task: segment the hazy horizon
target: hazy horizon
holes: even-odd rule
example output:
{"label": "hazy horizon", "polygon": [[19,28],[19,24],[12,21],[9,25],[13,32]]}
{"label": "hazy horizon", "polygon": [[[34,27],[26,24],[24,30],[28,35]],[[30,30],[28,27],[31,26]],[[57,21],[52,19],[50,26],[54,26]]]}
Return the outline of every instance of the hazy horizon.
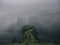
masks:
{"label": "hazy horizon", "polygon": [[[7,41],[8,44],[13,43],[13,45],[15,41],[17,45],[21,40],[22,40],[23,36],[22,32],[24,32],[24,36],[25,38],[27,36],[28,37],[28,36],[28,32],[30,36],[32,35],[33,37],[37,39],[38,42],[45,44],[46,43],[50,43],[48,44],[46,45],[50,45],[49,44],[52,43],[50,44],[55,43],[53,44],[57,43],[55,44],[60,43],[60,0],[0,0],[0,43],[4,43],[5,42],[6,43]],[[30,26],[27,27],[27,26],[23,28],[23,26],[27,25],[26,24],[30,25]],[[25,36],[25,32],[27,31],[26,35],[27,34],[26,36]],[[29,31],[31,28],[32,30],[30,32]],[[31,24],[33,26],[35,27],[31,27]],[[31,37],[28,38],[27,39],[31,40],[30,39],[30,38]],[[35,32],[34,30],[35,30],[36,30]],[[33,30],[34,32],[33,34]],[[8,43],[9,42],[11,43]]]}
{"label": "hazy horizon", "polygon": [[0,2],[0,26],[6,28],[12,23],[16,22],[16,21],[18,17],[25,18],[27,20],[29,19],[27,18],[31,18],[29,17],[40,15],[37,13],[41,11],[44,10],[42,11],[47,10],[54,10],[58,8],[58,1],[56,0],[0,0],[1,4]]}

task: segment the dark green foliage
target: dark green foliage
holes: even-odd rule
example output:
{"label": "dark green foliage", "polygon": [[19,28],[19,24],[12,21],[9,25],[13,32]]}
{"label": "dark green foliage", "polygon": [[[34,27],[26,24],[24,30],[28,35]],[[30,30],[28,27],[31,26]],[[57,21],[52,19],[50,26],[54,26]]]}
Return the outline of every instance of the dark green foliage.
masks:
{"label": "dark green foliage", "polygon": [[38,33],[37,32],[34,26],[30,25],[25,25],[22,29],[23,36],[22,43],[25,43],[27,45],[30,43],[32,43],[36,42],[36,37],[33,35]]}
{"label": "dark green foliage", "polygon": [[13,43],[16,43],[16,41],[17,43],[16,38],[14,38],[10,41]]}
{"label": "dark green foliage", "polygon": [[29,29],[33,29],[31,33],[32,33],[35,38],[38,39],[38,33],[35,27],[31,25],[24,25],[26,26],[22,27],[22,31],[23,35],[25,32],[31,30]]}
{"label": "dark green foliage", "polygon": [[30,29],[34,28],[34,32],[36,30],[34,26],[30,25],[26,25],[22,28],[22,32],[23,34]]}

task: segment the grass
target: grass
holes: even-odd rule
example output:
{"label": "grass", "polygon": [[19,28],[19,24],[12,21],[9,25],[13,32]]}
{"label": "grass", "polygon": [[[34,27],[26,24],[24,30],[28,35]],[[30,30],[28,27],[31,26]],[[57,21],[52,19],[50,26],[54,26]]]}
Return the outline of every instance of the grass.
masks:
{"label": "grass", "polygon": [[[33,43],[33,44],[28,44],[28,45],[57,45],[52,43]],[[24,45],[19,43],[7,43],[7,44],[2,44],[2,45]],[[24,44],[25,45],[25,44]]]}

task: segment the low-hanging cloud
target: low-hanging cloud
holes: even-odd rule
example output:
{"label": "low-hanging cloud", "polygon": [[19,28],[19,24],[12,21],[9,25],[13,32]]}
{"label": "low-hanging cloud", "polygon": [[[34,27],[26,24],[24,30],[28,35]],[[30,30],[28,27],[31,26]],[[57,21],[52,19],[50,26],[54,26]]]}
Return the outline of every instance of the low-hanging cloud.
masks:
{"label": "low-hanging cloud", "polygon": [[57,4],[58,6],[57,1],[58,0],[0,0],[1,1],[0,6],[0,26],[2,27],[6,27],[8,24],[8,27],[10,23],[11,25],[11,23],[16,21],[18,17],[26,18],[27,21],[29,17],[38,15],[38,11],[39,12],[43,10],[47,10],[51,9],[49,10],[56,9],[58,8]]}

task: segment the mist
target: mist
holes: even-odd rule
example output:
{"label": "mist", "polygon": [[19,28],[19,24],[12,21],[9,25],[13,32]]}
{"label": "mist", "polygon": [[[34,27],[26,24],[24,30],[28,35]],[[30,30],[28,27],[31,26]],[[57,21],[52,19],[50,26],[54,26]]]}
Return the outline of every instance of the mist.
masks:
{"label": "mist", "polygon": [[[59,8],[60,10],[59,0],[0,0],[0,39],[4,40],[3,39],[5,40],[8,39],[10,40],[10,37],[12,40],[13,36],[14,38],[15,36],[18,41],[20,38],[20,41],[22,37],[21,30],[24,25],[29,24],[34,25],[37,29],[40,34],[41,29],[43,32],[45,31],[46,34],[48,32],[45,30],[50,30],[48,31],[50,35],[51,34],[51,30],[55,30],[54,27],[55,29],[54,24],[56,27],[57,23],[59,26],[60,23],[59,18],[60,20],[60,15],[59,10],[60,12]],[[45,33],[41,34],[41,36],[39,34],[40,38],[42,36],[44,37],[44,35],[43,34]],[[44,40],[41,38],[43,41],[47,41],[45,40]],[[4,37],[5,34],[6,37]],[[48,34],[47,36],[49,36]]]}
{"label": "mist", "polygon": [[29,18],[29,17],[38,15],[38,12],[42,11],[43,9],[43,11],[46,10],[52,10],[53,9],[54,10],[58,8],[58,1],[56,0],[0,0],[1,4],[0,2],[0,26],[6,28],[12,23],[16,22],[17,18],[20,17],[27,19],[26,20],[26,22]]}

